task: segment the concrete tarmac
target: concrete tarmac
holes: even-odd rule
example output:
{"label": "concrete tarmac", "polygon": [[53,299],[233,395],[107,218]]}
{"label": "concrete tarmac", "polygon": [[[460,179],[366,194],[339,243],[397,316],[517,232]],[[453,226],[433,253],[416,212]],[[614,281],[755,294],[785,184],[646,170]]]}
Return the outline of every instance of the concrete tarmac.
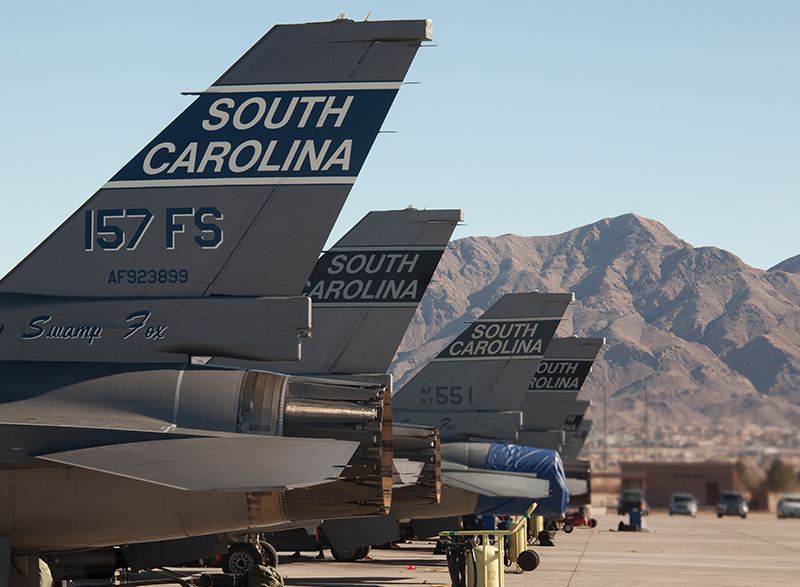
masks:
{"label": "concrete tarmac", "polygon": [[[774,514],[750,513],[746,519],[727,517],[718,520],[714,512],[700,512],[696,518],[669,516],[663,512],[656,512],[644,519],[651,532],[615,532],[621,518],[611,514],[600,517],[595,532],[580,526],[570,534],[556,533],[554,547],[531,547],[540,554],[541,564],[535,571],[521,574],[505,573],[505,586],[535,585],[539,587],[686,586],[716,587],[800,585],[800,519],[778,520]],[[327,560],[316,560],[313,553],[305,553],[297,560],[281,554],[279,569],[288,587],[317,587],[331,585],[339,587],[450,586],[450,581],[444,555],[432,555],[433,542],[414,541],[390,550],[373,549],[371,559],[352,563],[337,563],[327,554]]]}

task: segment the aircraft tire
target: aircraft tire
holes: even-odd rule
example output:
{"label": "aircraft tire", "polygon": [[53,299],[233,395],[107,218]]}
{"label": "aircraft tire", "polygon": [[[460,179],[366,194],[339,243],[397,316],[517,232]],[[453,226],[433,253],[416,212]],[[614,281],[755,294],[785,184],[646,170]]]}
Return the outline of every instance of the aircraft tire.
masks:
{"label": "aircraft tire", "polygon": [[345,549],[339,551],[332,547],[331,548],[331,553],[334,559],[339,562],[355,562],[366,557],[370,550],[369,546],[357,548]]}
{"label": "aircraft tire", "polygon": [[249,544],[243,543],[237,543],[230,546],[227,553],[222,557],[221,564],[224,573],[242,574],[246,573],[254,566],[262,564],[264,562],[261,555],[256,548]]}
{"label": "aircraft tire", "polygon": [[260,545],[263,551],[264,564],[272,567],[277,568],[278,564],[278,556],[277,552],[273,546],[264,540],[260,540]]}
{"label": "aircraft tire", "polygon": [[573,529],[573,525],[567,522],[568,523],[564,523],[563,527],[563,531],[568,534],[572,532],[574,528]]}

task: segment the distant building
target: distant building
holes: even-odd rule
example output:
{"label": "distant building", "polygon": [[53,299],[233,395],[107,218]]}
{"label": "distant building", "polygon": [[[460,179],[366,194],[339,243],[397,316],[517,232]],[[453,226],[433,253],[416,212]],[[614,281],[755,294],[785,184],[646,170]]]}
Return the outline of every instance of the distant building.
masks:
{"label": "distant building", "polygon": [[645,490],[650,506],[665,507],[669,505],[670,498],[673,493],[692,493],[701,505],[714,506],[721,491],[739,491],[740,487],[733,464],[726,462],[696,462],[692,463],[676,462],[621,462],[621,489],[641,489]]}

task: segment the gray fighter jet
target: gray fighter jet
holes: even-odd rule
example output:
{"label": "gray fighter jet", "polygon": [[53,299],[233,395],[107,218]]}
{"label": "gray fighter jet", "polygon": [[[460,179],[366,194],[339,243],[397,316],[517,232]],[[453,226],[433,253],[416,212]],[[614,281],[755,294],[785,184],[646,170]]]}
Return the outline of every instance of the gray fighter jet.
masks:
{"label": "gray fighter jet", "polygon": [[[204,364],[329,377],[354,381],[375,380],[392,386],[386,371],[456,226],[463,218],[462,210],[419,210],[408,208],[404,210],[370,212],[318,260],[306,284],[304,294],[317,290],[322,299],[313,301],[314,337],[304,340],[301,361],[268,363],[216,357],[207,358]],[[198,537],[124,545],[120,550],[123,561],[115,549],[93,550],[90,556],[60,553],[47,558],[55,577],[81,578],[88,573],[109,575],[119,566],[138,569],[175,564],[224,552],[223,568],[237,571],[259,560],[244,535]],[[437,503],[441,488],[436,446],[439,433],[434,429],[404,425],[392,425],[393,487],[392,503]],[[322,523],[324,529],[330,530],[332,551],[344,551],[331,520]],[[307,519],[297,523],[280,524],[281,527],[308,526],[320,520]],[[263,558],[276,565],[277,555],[266,548]],[[347,366],[360,368],[361,373],[347,375]],[[323,489],[329,491],[332,485],[326,484]]]}
{"label": "gray fighter jet", "polygon": [[[386,373],[418,305],[430,281],[455,227],[463,218],[462,210],[408,210],[371,212],[319,259],[306,284],[304,293],[311,296],[314,316],[314,337],[304,342],[302,359],[298,362],[265,364],[214,358],[210,363],[236,365],[242,367],[262,367],[289,373],[358,380],[371,379],[392,383]],[[438,503],[441,490],[438,442],[438,432],[435,428],[393,423],[393,478],[392,505],[407,504]],[[322,530],[311,541],[304,530],[291,529],[298,524],[286,524],[287,531],[276,533],[274,526],[266,539],[279,550],[330,546],[335,557],[348,550],[352,537],[348,527],[335,519],[317,520]],[[367,528],[376,523],[394,533],[394,517],[359,527],[361,540]]]}
{"label": "gray fighter jet", "polygon": [[[519,375],[512,387],[501,377],[493,378],[492,407],[499,412],[512,415],[518,409],[525,417],[506,417],[506,429],[501,424],[492,431],[478,429],[471,423],[465,428],[470,434],[455,432],[446,435],[442,447],[442,470],[443,490],[440,504],[393,504],[392,515],[399,519],[411,519],[414,531],[421,537],[434,536],[439,530],[452,529],[456,516],[471,514],[492,514],[503,515],[524,512],[534,499],[541,504],[540,512],[557,512],[566,505],[563,496],[586,492],[588,472],[580,461],[565,461],[563,473],[552,475],[553,488],[546,479],[562,462],[551,453],[562,450],[561,426],[587,376],[604,339],[551,339],[542,346],[544,356],[514,364]],[[442,396],[449,388],[424,384],[419,391],[409,385],[426,381],[425,372],[429,365],[392,398],[396,421],[415,417],[418,411],[402,412],[396,407],[406,405],[397,400],[400,392],[419,397],[420,405],[428,404],[427,396]],[[530,428],[558,429],[558,435],[552,435],[553,446],[543,446],[525,442],[525,432],[516,440],[520,421],[524,432],[531,421]],[[498,303],[490,309],[492,318],[507,325],[515,320],[513,305]],[[370,520],[351,521],[337,520],[336,525],[348,524],[361,530],[375,524]],[[455,420],[482,420],[485,414],[480,404],[468,419],[456,416]],[[527,470],[526,463],[548,463],[556,461],[552,468],[539,466],[533,476]],[[440,416],[451,416],[442,397]],[[528,301],[548,299],[540,294],[528,294]],[[458,364],[462,367],[471,360],[465,358]],[[561,311],[548,311],[560,319]],[[455,342],[468,339],[463,333]],[[481,364],[476,361],[473,367],[479,370]],[[472,334],[469,339],[480,340]],[[537,312],[529,306],[528,312]]]}
{"label": "gray fighter jet", "polygon": [[300,344],[310,329],[310,299],[300,294],[420,43],[431,38],[430,21],[336,22],[276,26],[52,234],[0,282],[0,411],[2,503],[8,514],[0,525],[0,578],[15,584],[36,584],[38,553],[209,534],[301,519],[384,512],[388,508],[391,480],[391,451],[384,451],[392,416],[383,407],[388,391],[385,384],[312,379],[251,370],[190,364],[193,355],[265,361],[299,360]]}

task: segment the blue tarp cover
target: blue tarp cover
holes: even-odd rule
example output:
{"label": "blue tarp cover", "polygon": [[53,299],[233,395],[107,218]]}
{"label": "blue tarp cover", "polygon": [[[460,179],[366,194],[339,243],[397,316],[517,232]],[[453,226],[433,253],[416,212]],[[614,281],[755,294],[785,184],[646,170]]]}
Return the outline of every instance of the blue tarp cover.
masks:
{"label": "blue tarp cover", "polygon": [[[538,477],[549,481],[550,497],[536,500],[537,506],[534,515],[559,516],[565,512],[569,498],[563,464],[559,454],[555,451],[507,444],[493,443],[487,456],[485,469],[490,470],[529,473],[533,473]],[[475,515],[520,515],[525,513],[533,500],[482,496],[478,499]]]}

